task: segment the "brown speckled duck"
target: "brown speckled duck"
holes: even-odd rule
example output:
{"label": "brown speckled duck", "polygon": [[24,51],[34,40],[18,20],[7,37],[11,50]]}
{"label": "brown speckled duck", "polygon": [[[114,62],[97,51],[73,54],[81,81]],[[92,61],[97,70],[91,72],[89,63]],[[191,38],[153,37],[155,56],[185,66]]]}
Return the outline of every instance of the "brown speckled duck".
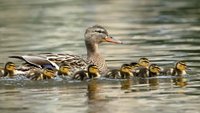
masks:
{"label": "brown speckled duck", "polygon": [[79,56],[75,55],[65,54],[50,54],[52,53],[43,54],[36,56],[32,55],[18,56],[9,56],[12,58],[17,58],[23,60],[27,63],[35,66],[40,68],[44,68],[46,66],[50,66],[59,69],[58,64],[59,66],[61,62],[67,62],[72,70],[72,72],[76,72],[77,70],[86,69],[89,64],[93,64],[97,66],[99,69],[101,73],[106,73],[108,69],[107,70],[107,65],[105,60],[102,54],[100,53],[99,48],[99,44],[103,43],[104,42],[109,42],[119,44],[123,43],[120,41],[116,40],[110,36],[105,28],[99,25],[94,25],[94,26],[87,28],[84,37],[85,35],[85,43],[87,51],[87,59],[84,59]]}

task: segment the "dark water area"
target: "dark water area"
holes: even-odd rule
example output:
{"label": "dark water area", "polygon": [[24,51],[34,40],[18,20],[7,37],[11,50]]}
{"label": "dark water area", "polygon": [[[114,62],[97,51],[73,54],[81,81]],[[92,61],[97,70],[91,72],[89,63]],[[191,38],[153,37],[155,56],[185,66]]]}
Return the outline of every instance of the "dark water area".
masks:
{"label": "dark water area", "polygon": [[128,113],[132,112],[139,113],[153,113],[157,112],[168,113],[200,113],[200,90],[200,73],[200,8],[200,4],[199,0],[130,0],[123,1],[119,0],[92,0],[94,1],[86,0],[47,0],[43,1],[39,0],[0,0],[0,66],[2,66],[8,61],[13,61],[7,56],[14,55],[34,54],[50,52],[55,53],[69,53],[79,55],[87,54],[84,43],[84,32],[87,27],[97,24],[104,26],[112,36],[124,42],[122,45],[106,44],[102,44],[100,48],[106,59],[109,67],[114,68],[120,67],[121,64],[136,61],[141,57],[148,57],[152,63],[156,63],[160,66],[165,67],[173,66],[176,61],[185,60],[190,68],[187,86],[182,87],[174,85],[169,78],[159,78],[159,85],[151,84],[138,84],[137,81],[103,80],[82,82],[66,81],[25,81],[0,80],[0,113],[9,113],[13,112],[20,113],[33,113],[37,112],[48,113],[81,113]]}

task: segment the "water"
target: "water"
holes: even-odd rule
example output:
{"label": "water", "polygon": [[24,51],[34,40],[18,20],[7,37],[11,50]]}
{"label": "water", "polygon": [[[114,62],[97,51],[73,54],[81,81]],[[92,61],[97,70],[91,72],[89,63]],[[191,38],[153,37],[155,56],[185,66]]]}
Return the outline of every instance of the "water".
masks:
{"label": "water", "polygon": [[170,82],[170,79],[159,78],[159,84],[138,84],[134,81],[103,80],[87,82],[57,81],[47,81],[45,82],[1,80],[0,85],[0,112],[5,113],[9,113],[13,112],[20,113],[32,113],[36,112],[51,113],[63,112],[72,113],[110,113],[114,112],[119,113],[128,113],[132,112],[139,113],[153,113],[157,112],[168,113],[200,113],[199,103],[200,89],[199,73],[200,65],[200,35],[200,4],[198,0],[129,0],[124,1],[118,0],[103,1],[61,0],[48,0],[44,1],[38,0],[31,1],[23,0],[0,0],[0,65],[3,66],[6,61],[13,60],[8,58],[9,55],[21,55],[33,53],[43,53],[47,52],[62,53],[85,54],[85,50],[83,38],[84,31],[87,27],[95,24],[99,24],[105,26],[109,33],[114,37],[123,41],[125,44],[121,45],[105,44],[101,45],[101,50],[106,58],[109,67],[118,67],[123,63],[128,63],[144,56],[150,59],[152,62],[164,67],[172,66],[178,60],[185,60],[191,69],[189,72],[188,84],[182,87],[174,85]]}

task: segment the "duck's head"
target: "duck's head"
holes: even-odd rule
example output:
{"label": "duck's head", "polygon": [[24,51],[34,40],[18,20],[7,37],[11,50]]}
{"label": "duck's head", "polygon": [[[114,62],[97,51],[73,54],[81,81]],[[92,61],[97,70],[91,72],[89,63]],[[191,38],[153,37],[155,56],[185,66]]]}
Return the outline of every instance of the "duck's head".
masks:
{"label": "duck's head", "polygon": [[138,64],[141,66],[148,68],[149,66],[149,62],[150,62],[147,58],[143,57],[139,59]]}
{"label": "duck's head", "polygon": [[181,71],[185,71],[187,68],[187,66],[185,62],[183,61],[178,61],[176,64],[175,68]]}
{"label": "duck's head", "polygon": [[70,75],[71,73],[71,69],[69,65],[67,65],[61,64],[59,68],[59,73],[65,75]]}
{"label": "duck's head", "polygon": [[139,67],[139,64],[135,62],[131,62],[130,65],[132,69],[133,70]]}
{"label": "duck's head", "polygon": [[55,77],[55,72],[57,71],[52,68],[45,68],[43,71],[43,75],[49,78],[51,78]]}
{"label": "duck's head", "polygon": [[159,74],[161,70],[161,68],[156,64],[151,64],[149,67],[149,72],[155,74],[155,75],[159,75]]}
{"label": "duck's head", "polygon": [[8,71],[15,71],[16,67],[16,65],[12,62],[7,62],[5,66],[5,70]]}
{"label": "duck's head", "polygon": [[100,76],[100,72],[97,66],[95,65],[89,65],[88,68],[88,72],[89,78],[99,78]]}
{"label": "duck's head", "polygon": [[128,64],[123,64],[120,69],[121,72],[124,73],[128,74],[129,76],[133,76],[132,70],[132,66]]}
{"label": "duck's head", "polygon": [[110,36],[109,35],[106,29],[103,27],[99,25],[94,25],[94,26],[87,28],[85,34],[85,39],[86,45],[91,43],[94,44],[99,44],[103,42],[109,42],[119,44],[123,43],[122,42],[118,40],[116,40]]}

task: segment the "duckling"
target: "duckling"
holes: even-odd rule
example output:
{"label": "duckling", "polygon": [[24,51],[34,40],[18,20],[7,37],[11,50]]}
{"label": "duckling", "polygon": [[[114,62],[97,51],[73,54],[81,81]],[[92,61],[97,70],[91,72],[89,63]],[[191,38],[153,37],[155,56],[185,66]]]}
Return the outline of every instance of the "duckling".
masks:
{"label": "duckling", "polygon": [[178,77],[188,74],[186,73],[187,67],[187,66],[185,62],[183,61],[178,61],[176,64],[176,65],[173,71],[172,76],[180,76]]}
{"label": "duckling", "polygon": [[129,64],[123,64],[120,69],[115,69],[108,72],[105,77],[107,78],[118,79],[128,79],[134,76],[132,72],[132,68],[133,69],[131,65]]}
{"label": "duckling", "polygon": [[63,77],[70,76],[71,74],[71,69],[69,65],[65,64],[61,64],[59,67],[59,69],[57,73],[57,75]]}
{"label": "duckling", "polygon": [[149,63],[150,63],[149,59],[148,59],[144,57],[143,57],[139,59],[138,64],[141,68],[142,67],[148,68],[149,67]]}
{"label": "duckling", "polygon": [[83,70],[79,71],[74,74],[73,79],[82,80],[91,79],[100,78],[101,77],[100,72],[97,66],[92,64],[93,65],[89,65],[87,71]]}
{"label": "duckling", "polygon": [[7,77],[5,76],[12,78],[15,74],[16,69],[16,65],[12,62],[8,62],[4,65],[6,66],[0,70],[0,77]]}
{"label": "duckling", "polygon": [[176,64],[174,69],[172,73],[172,76],[176,76],[177,77],[173,79],[173,81],[175,84],[176,85],[182,87],[187,85],[187,79],[183,76],[187,74],[186,72],[187,68],[187,66],[185,62],[183,61],[178,61]]}
{"label": "duckling", "polygon": [[151,64],[149,67],[149,77],[154,77],[159,75],[161,68],[156,64]]}
{"label": "duckling", "polygon": [[186,63],[183,61],[178,61],[175,65],[175,67],[173,68],[166,68],[161,71],[161,74],[164,75],[180,76],[182,76],[188,74],[186,73],[187,67]]}
{"label": "duckling", "polygon": [[146,58],[144,57],[143,57],[139,59],[138,64],[139,65],[138,68],[135,69],[136,75],[137,77],[141,77],[144,78],[148,77],[148,70],[150,61]]}
{"label": "duckling", "polygon": [[[159,75],[161,68],[156,64],[151,64],[149,67],[149,77],[155,77]],[[158,78],[150,78],[149,80],[149,84],[151,87],[151,89],[156,89],[159,87],[157,87],[159,84]]]}
{"label": "duckling", "polygon": [[54,69],[50,68],[41,69],[37,68],[30,70],[28,74],[27,73],[27,78],[30,78],[32,80],[42,80],[53,79],[55,77],[55,73],[56,73]]}

